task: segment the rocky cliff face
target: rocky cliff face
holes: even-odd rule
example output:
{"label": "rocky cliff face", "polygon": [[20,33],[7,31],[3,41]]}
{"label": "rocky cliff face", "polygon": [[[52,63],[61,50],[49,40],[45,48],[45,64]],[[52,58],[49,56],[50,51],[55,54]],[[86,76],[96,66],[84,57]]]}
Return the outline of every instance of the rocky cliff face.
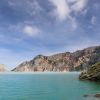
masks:
{"label": "rocky cliff face", "polygon": [[46,71],[78,71],[86,69],[93,64],[95,64],[95,63],[100,61],[100,46],[96,46],[94,47],[90,47],[83,50],[80,50],[72,53],[68,52],[58,54],[50,56],[46,56],[40,55],[36,56],[35,58],[30,61],[27,61],[21,64],[11,71],[22,71],[20,72],[25,71],[43,71],[41,72]]}
{"label": "rocky cliff face", "polygon": [[0,64],[0,72],[2,72],[6,71],[5,66],[6,65]]}
{"label": "rocky cliff face", "polygon": [[79,78],[82,80],[86,80],[95,81],[100,81],[100,62],[97,63],[90,67],[89,68],[88,70],[82,72]]}

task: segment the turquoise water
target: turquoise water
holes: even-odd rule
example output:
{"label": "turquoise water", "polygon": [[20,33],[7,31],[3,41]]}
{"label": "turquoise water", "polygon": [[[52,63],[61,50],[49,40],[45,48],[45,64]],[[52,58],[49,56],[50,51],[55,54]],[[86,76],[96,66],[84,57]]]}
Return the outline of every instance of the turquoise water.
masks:
{"label": "turquoise water", "polygon": [[1,72],[0,77],[0,100],[100,100],[100,99],[92,98],[84,98],[84,96],[82,95],[88,94],[92,94],[100,92],[100,83],[88,82],[79,81],[78,78],[79,73],[71,73],[65,74],[65,73],[47,74],[40,73],[34,74],[25,74],[27,73],[22,74],[18,73],[19,74],[2,74]]}

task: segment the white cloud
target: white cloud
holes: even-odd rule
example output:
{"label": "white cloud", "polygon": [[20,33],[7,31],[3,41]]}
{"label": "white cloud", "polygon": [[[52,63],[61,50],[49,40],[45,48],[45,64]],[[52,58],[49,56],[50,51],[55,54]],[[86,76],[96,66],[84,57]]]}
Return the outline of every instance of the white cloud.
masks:
{"label": "white cloud", "polygon": [[9,25],[8,30],[9,31],[11,32],[22,33],[28,36],[33,37],[34,37],[40,34],[41,30],[37,27],[32,25],[29,25],[28,22],[24,22],[26,23],[20,23],[16,25]]}
{"label": "white cloud", "polygon": [[[51,3],[52,1],[52,3],[55,7],[53,14],[57,17],[60,21],[62,21],[69,17],[70,13],[70,9],[68,4],[66,0],[49,0]],[[57,15],[55,15],[55,14],[56,14]]]}
{"label": "white cloud", "polygon": [[70,3],[73,3],[77,1],[78,0],[66,0]]}
{"label": "white cloud", "polygon": [[31,25],[28,25],[24,26],[24,27],[22,31],[24,31],[22,32],[29,36],[35,36],[39,34],[41,32],[39,28],[30,26]]}
{"label": "white cloud", "polygon": [[72,19],[72,17],[71,13],[74,12],[72,13],[80,12],[84,14],[85,14],[87,10],[86,7],[88,0],[49,0],[55,7],[52,13],[52,15],[57,16],[55,17],[59,20],[57,21],[63,21],[67,19]]}
{"label": "white cloud", "polygon": [[76,0],[76,2],[72,5],[71,9],[74,11],[79,12],[83,10],[86,6],[88,0]]}
{"label": "white cloud", "polygon": [[92,16],[91,20],[91,24],[93,24],[93,26],[96,22],[96,17],[94,16]]}

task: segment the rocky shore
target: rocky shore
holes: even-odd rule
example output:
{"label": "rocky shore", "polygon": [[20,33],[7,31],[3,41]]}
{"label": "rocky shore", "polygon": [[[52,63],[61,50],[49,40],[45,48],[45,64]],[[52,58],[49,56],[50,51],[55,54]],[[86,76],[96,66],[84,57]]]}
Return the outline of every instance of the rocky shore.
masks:
{"label": "rocky shore", "polygon": [[95,93],[97,94],[91,95],[89,94],[83,96],[86,98],[90,97],[95,98],[100,98],[100,93]]}
{"label": "rocky shore", "polygon": [[79,77],[80,80],[86,80],[95,81],[99,81],[100,83],[100,62],[97,63],[92,66],[88,68],[88,70],[82,72]]}

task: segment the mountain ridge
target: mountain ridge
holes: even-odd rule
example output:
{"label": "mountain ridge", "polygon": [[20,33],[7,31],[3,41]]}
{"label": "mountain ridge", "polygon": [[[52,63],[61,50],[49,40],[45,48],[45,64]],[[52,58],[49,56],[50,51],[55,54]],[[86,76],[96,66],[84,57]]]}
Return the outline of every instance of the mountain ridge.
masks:
{"label": "mountain ridge", "polygon": [[30,61],[26,61],[22,63],[13,69],[12,71],[17,71],[15,72],[20,71],[20,72],[29,71],[43,71],[41,72],[48,71],[55,71],[53,72],[60,71],[79,71],[87,69],[87,67],[100,61],[100,46],[92,46],[94,47],[89,47],[82,50],[78,50],[74,52],[68,52],[60,53],[49,56],[39,55],[35,57],[31,60]]}

